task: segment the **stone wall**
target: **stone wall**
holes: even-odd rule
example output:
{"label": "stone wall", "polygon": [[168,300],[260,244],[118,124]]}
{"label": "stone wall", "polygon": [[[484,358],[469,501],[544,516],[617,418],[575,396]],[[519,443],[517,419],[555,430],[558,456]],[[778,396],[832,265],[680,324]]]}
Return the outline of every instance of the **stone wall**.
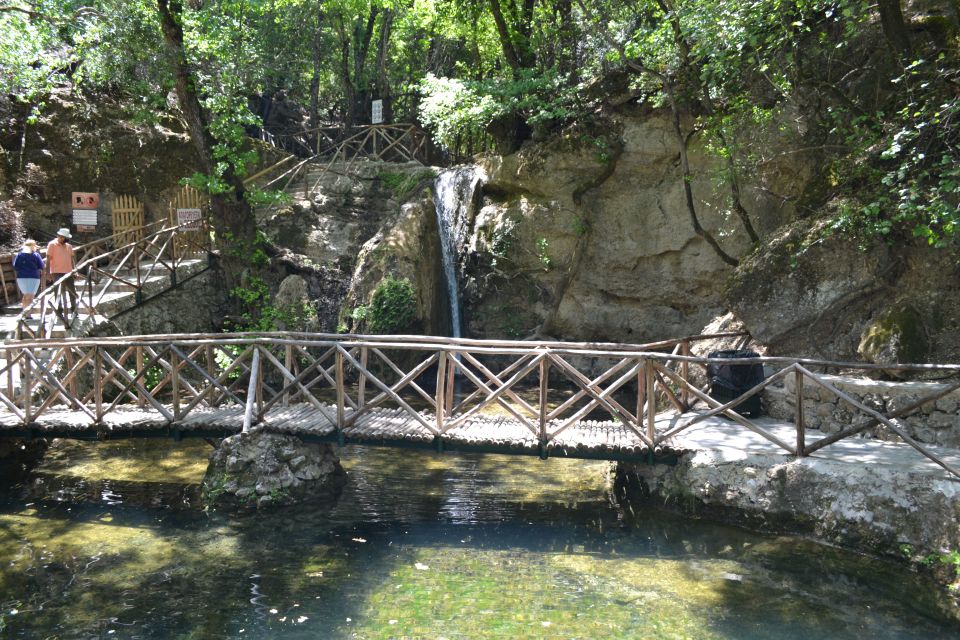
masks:
{"label": "stone wall", "polygon": [[[214,269],[210,269],[183,281],[175,287],[166,290],[160,295],[113,318],[111,322],[111,329],[125,335],[193,333],[214,331],[222,321],[226,292],[218,284]],[[105,328],[90,333],[96,336],[111,332]]]}
{"label": "stone wall", "polygon": [[[886,416],[947,388],[948,384],[933,382],[892,382],[827,375],[817,376],[861,402],[866,406]],[[917,411],[906,417],[895,419],[895,423],[919,442],[960,448],[960,389],[935,401],[925,404]],[[867,418],[866,414],[806,378],[803,385],[804,405],[804,419],[807,427],[829,433],[837,432]],[[764,393],[766,412],[772,417],[793,421],[795,414],[796,396],[794,375],[787,375],[782,386],[769,386]],[[866,430],[867,435],[881,439],[900,441],[899,437],[883,425]]]}

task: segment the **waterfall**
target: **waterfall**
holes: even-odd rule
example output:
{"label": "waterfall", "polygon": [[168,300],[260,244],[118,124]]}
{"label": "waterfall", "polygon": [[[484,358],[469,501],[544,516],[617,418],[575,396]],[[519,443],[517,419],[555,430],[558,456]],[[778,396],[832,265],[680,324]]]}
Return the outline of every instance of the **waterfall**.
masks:
{"label": "waterfall", "polygon": [[482,176],[475,167],[462,167],[441,172],[436,178],[434,187],[436,212],[440,239],[443,273],[449,299],[452,337],[462,337],[462,330],[458,272],[457,266],[461,249],[465,244],[470,222],[469,217],[474,194]]}

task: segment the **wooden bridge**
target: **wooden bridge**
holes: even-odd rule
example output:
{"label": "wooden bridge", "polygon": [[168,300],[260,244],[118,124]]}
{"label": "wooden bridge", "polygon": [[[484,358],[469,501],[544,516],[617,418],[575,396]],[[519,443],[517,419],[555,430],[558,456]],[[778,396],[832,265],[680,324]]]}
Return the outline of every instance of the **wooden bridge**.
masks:
{"label": "wooden bridge", "polygon": [[[71,273],[56,279],[40,291],[31,304],[17,316],[12,338],[35,339],[66,336],[85,317],[115,313],[138,304],[177,283],[178,279],[194,274],[207,268],[210,248],[209,231],[204,223],[171,224],[161,221],[109,236],[75,248],[75,268]],[[67,282],[71,277],[78,295],[75,303],[68,297]]]}
{"label": "wooden bridge", "polygon": [[[693,375],[712,361],[691,355],[691,344],[714,335],[638,345],[466,340],[419,336],[380,336],[271,333],[243,334],[139,336],[95,339],[20,340],[1,343],[5,358],[0,374],[0,437],[105,439],[128,437],[222,437],[257,428],[296,435],[305,440],[519,454],[670,463],[690,448],[683,438],[702,421],[721,415],[790,456],[806,456],[880,423],[923,457],[960,478],[960,470],[904,432],[894,421],[959,388],[960,382],[939,386],[935,392],[890,415],[881,415],[813,372],[813,368],[838,367],[867,370],[876,366],[778,358],[758,360],[777,372],[733,401],[724,404],[710,397]],[[796,438],[784,439],[760,420],[747,419],[732,408],[787,376],[793,376],[798,402],[792,427]],[[804,426],[803,384],[815,384],[861,413],[863,419],[840,432],[811,441]],[[958,373],[958,366],[916,365],[908,368]],[[753,359],[722,361],[727,364],[756,364]]]}

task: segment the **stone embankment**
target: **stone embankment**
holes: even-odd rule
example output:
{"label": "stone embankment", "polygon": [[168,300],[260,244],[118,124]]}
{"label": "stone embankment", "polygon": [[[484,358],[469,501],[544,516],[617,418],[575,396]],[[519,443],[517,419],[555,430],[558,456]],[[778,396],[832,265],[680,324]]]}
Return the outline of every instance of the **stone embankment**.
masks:
{"label": "stone embankment", "polygon": [[[718,419],[704,422],[683,434],[684,442],[693,449],[673,467],[621,464],[617,468],[617,493],[629,509],[666,506],[698,517],[705,517],[770,532],[786,532],[810,535],[826,542],[872,554],[911,560],[935,573],[940,581],[951,586],[949,601],[960,595],[960,569],[950,560],[960,548],[960,480],[909,446],[886,428],[876,427],[828,446],[807,457],[796,458],[733,421]],[[949,465],[960,469],[960,392],[952,392],[895,423]],[[822,375],[823,379],[886,416],[944,389],[942,382],[887,382]],[[846,403],[812,385],[804,386],[804,408],[807,445],[866,418]],[[766,417],[754,420],[786,443],[795,443],[794,411],[796,390],[788,376],[786,385],[765,391]],[[947,608],[960,617],[955,601]]]}

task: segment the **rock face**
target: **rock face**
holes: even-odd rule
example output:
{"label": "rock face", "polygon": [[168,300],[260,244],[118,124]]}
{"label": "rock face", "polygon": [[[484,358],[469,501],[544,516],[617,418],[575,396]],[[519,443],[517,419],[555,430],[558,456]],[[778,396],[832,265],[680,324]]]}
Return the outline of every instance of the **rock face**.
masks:
{"label": "rock face", "polygon": [[[685,203],[682,174],[677,163],[679,149],[667,118],[660,113],[620,119],[617,139],[588,136],[525,149],[511,156],[485,161],[484,205],[474,226],[466,269],[470,336],[522,337],[537,332],[571,339],[633,342],[694,333],[723,310],[722,284],[732,271],[694,231]],[[700,223],[718,238],[728,253],[739,256],[750,247],[740,223],[727,216],[727,194],[714,188],[715,165],[693,148],[694,191]],[[745,203],[762,231],[770,230],[793,215],[791,206],[763,194],[799,192],[808,172],[800,166],[788,171],[778,166],[759,178],[768,188],[744,190],[756,196]]]}
{"label": "rock face", "polygon": [[891,246],[879,244],[865,251],[840,238],[823,238],[819,230],[802,223],[785,229],[739,267],[725,295],[729,307],[745,324],[755,338],[769,347],[770,353],[852,361],[863,359],[881,364],[912,362],[956,362],[960,357],[960,267],[950,253],[919,246]]}
{"label": "rock face", "polygon": [[0,163],[12,163],[0,170],[0,176],[6,173],[10,181],[11,205],[19,212],[28,232],[46,238],[70,222],[70,193],[76,191],[96,191],[102,195],[97,233],[75,235],[79,243],[111,233],[110,194],[134,195],[144,202],[146,220],[167,219],[169,198],[179,187],[179,181],[200,168],[195,153],[180,123],[173,118],[151,124],[134,124],[113,98],[106,96],[84,99],[64,90],[55,90],[48,98],[39,118],[34,124],[24,125],[26,107],[0,105],[0,121],[7,119],[0,128],[0,146],[10,153],[0,154]]}
{"label": "rock face", "polygon": [[258,429],[224,439],[212,454],[203,482],[203,493],[207,506],[214,508],[237,509],[258,509],[291,504],[314,498],[334,497],[345,480],[345,474],[331,444],[307,444],[293,436],[266,433]]}
{"label": "rock face", "polygon": [[[439,263],[436,226],[431,202],[417,189],[421,182],[430,182],[435,171],[418,163],[357,162],[349,167],[336,165],[327,170],[315,172],[287,189],[294,199],[293,205],[261,216],[264,230],[273,242],[285,248],[284,263],[290,265],[289,273],[303,276],[308,281],[308,297],[316,303],[320,331],[355,330],[350,312],[369,303],[374,289],[385,277],[408,278],[417,290],[420,323],[409,330],[428,332],[442,321],[435,316],[434,307],[436,297],[435,272]],[[401,207],[400,202],[408,198],[414,199]]]}

